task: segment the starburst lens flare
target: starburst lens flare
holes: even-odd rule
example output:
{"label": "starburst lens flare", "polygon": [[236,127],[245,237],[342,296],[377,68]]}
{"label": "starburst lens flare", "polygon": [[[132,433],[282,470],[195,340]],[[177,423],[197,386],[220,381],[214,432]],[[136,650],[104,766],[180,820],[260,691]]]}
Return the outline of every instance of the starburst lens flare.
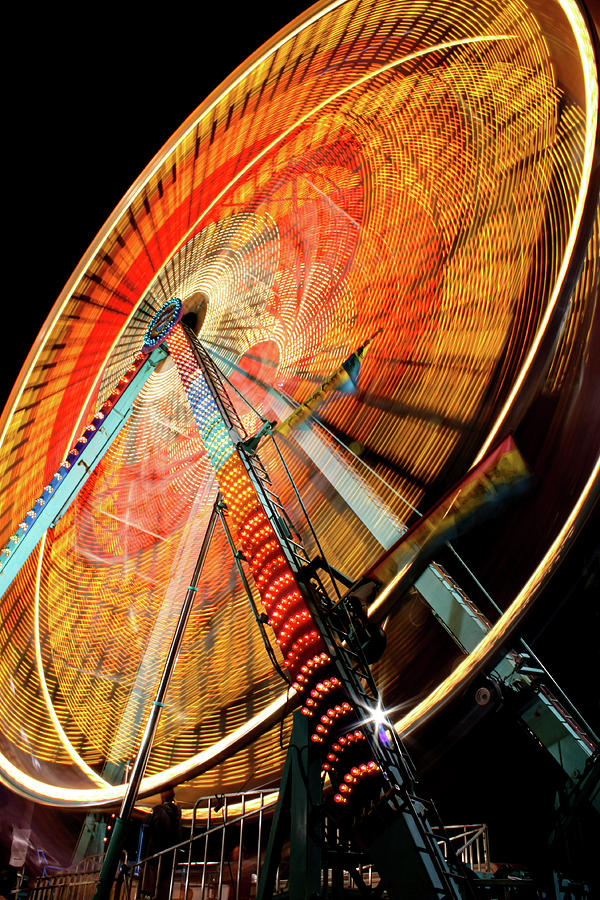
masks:
{"label": "starburst lens flare", "polygon": [[[7,546],[93,416],[109,400],[152,326],[157,344],[164,338],[159,310],[176,296],[183,316],[229,381],[237,413],[251,435],[266,421],[282,421],[373,335],[354,393],[330,391],[314,417],[277,440],[329,562],[354,580],[399,539],[417,510],[438,499],[495,440],[524,420],[536,396],[559,410],[569,408],[596,324],[597,230],[594,155],[597,124],[597,81],[592,41],[579,7],[566,0],[436,0],[423,5],[407,0],[340,0],[313,6],[265,45],[198,107],[147,167],[102,229],[56,302],[15,386],[0,421],[0,546]],[[70,507],[29,557],[0,602],[0,778],[38,801],[75,805],[107,804],[123,794],[122,783],[139,741],[217,491],[216,469],[237,535],[298,686],[318,667],[328,668],[270,534],[194,369],[183,377],[171,357],[160,362],[136,398],[131,416]],[[275,725],[285,705],[224,534],[216,529],[143,783],[146,794],[172,780],[189,780],[181,799],[276,783],[283,760]],[[388,651],[379,665],[380,685],[389,706],[426,694],[455,663],[457,652],[418,602],[394,609],[388,627]],[[296,528],[305,528],[298,502],[267,441],[260,455]],[[324,675],[318,702],[323,730],[342,722],[347,711],[330,677]],[[584,443],[564,497],[581,498],[596,485]],[[377,776],[367,762],[350,763],[337,795],[343,799],[361,779]],[[331,751],[337,759],[356,760],[361,732],[349,731]],[[556,536],[546,521],[537,530],[549,546]],[[546,558],[523,553],[530,572]],[[301,535],[310,553],[316,550],[309,531]]]}

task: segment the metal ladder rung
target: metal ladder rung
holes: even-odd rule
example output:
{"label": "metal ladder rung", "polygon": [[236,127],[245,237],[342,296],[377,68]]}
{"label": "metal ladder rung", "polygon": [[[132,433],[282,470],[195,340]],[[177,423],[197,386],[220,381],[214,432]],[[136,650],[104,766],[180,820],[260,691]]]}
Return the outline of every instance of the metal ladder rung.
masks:
{"label": "metal ladder rung", "polygon": [[[306,552],[302,544],[297,543],[297,542],[290,538],[289,537],[288,542],[288,543],[292,545],[295,548],[297,548],[302,551],[302,553],[306,556]],[[307,558],[308,561],[308,556]]]}
{"label": "metal ladder rung", "polygon": [[269,496],[270,500],[273,504],[275,506],[283,512],[285,513],[285,510],[278,496],[272,491],[268,488],[265,488],[265,493]]}
{"label": "metal ladder rung", "polygon": [[338,637],[342,637],[345,641],[348,637],[348,632],[337,626],[332,623],[329,623],[329,627],[330,631]]}
{"label": "metal ladder rung", "polygon": [[297,575],[303,569],[307,561],[302,557],[296,554],[292,554],[292,558],[296,564],[298,568],[297,569]]}
{"label": "metal ladder rung", "polygon": [[[353,651],[345,648],[343,652],[339,655],[346,657],[349,662],[350,658],[359,659],[359,656]],[[342,649],[336,645],[339,652]]]}
{"label": "metal ladder rung", "polygon": [[279,511],[280,515],[278,517],[285,521],[285,514],[284,516],[285,511],[282,505],[273,499],[269,499],[267,504],[275,510]]}
{"label": "metal ladder rung", "polygon": [[272,484],[272,482],[266,471],[262,465],[258,466],[254,459],[249,463],[251,467],[256,478],[261,481],[268,484]]}

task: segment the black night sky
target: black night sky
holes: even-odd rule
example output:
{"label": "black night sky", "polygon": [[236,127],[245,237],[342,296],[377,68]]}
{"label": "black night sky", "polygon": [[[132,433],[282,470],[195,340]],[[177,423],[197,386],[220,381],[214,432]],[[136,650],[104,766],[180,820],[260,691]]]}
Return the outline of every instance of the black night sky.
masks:
{"label": "black night sky", "polygon": [[167,6],[157,16],[138,4],[126,4],[116,17],[99,8],[84,23],[59,7],[43,9],[32,23],[19,11],[9,40],[14,40],[17,50],[10,63],[5,63],[3,121],[5,133],[4,206],[9,232],[4,305],[12,326],[10,339],[4,346],[4,367],[0,397],[3,405],[26,356],[54,302],[90,242],[133,181],[180,124],[213,89],[262,44],[310,4],[288,0],[274,11],[267,5],[246,4],[206,5],[170,12]]}

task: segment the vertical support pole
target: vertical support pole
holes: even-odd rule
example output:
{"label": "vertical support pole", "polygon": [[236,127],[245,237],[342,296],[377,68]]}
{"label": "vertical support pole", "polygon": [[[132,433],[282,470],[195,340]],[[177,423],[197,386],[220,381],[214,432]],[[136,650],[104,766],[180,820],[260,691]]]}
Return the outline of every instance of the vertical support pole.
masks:
{"label": "vertical support pole", "polygon": [[261,857],[262,835],[264,812],[264,793],[261,791],[260,798],[260,806],[258,822],[257,849],[256,874],[258,884],[260,883],[261,869]]}
{"label": "vertical support pole", "polygon": [[291,756],[288,749],[281,779],[277,804],[275,809],[267,843],[264,863],[261,869],[260,877],[258,882],[256,900],[271,900],[274,889],[276,872],[280,861],[282,846],[290,824],[290,782]]}
{"label": "vertical support pole", "polygon": [[310,900],[319,894],[321,874],[322,844],[321,787],[321,755],[317,745],[310,740],[309,721],[298,710],[294,714],[294,720],[289,752],[293,754],[291,774],[291,812],[289,900]]}
{"label": "vertical support pole", "polygon": [[289,893],[290,900],[313,900],[320,892],[322,829],[321,802],[321,767],[320,750],[310,739],[309,724],[306,718],[297,710],[293,717],[293,727],[281,781],[279,797],[273,818],[257,892],[257,900],[268,900],[272,897],[276,873],[280,860],[282,847],[289,830],[290,848]]}
{"label": "vertical support pole", "polygon": [[218,875],[217,898],[222,898],[223,874],[225,859],[225,847],[227,831],[227,826],[228,798],[224,796],[224,801],[222,809],[222,814],[223,826],[221,834],[221,844]]}
{"label": "vertical support pole", "polygon": [[208,843],[211,826],[212,799],[209,799],[207,813],[206,827],[204,837],[204,845],[202,870],[201,891],[200,900],[205,900],[205,891],[207,882],[206,875],[208,860]]}
{"label": "vertical support pole", "polygon": [[108,900],[129,830],[129,824],[150,753],[171,675],[175,667],[180,650],[185,630],[197,590],[197,587],[217,520],[220,495],[218,495],[214,504],[194,570],[179,617],[154,701],[147,722],[119,815],[116,819],[114,828],[99,877],[94,900]]}

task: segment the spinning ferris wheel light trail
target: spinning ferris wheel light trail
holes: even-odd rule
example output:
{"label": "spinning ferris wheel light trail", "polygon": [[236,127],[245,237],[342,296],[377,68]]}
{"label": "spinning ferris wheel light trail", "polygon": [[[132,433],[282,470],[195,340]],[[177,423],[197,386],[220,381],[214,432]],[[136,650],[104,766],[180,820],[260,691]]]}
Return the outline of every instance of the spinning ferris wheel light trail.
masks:
{"label": "spinning ferris wheel light trail", "polygon": [[[172,636],[173,620],[185,591],[222,476],[234,541],[255,545],[238,489],[249,475],[224,434],[197,425],[176,364],[186,345],[136,361],[130,384],[117,386],[167,302],[176,296],[202,347],[191,350],[221,373],[230,405],[269,473],[277,460],[268,425],[293,415],[372,336],[354,395],[331,390],[311,417],[278,439],[299,498],[282,476],[273,475],[273,491],[297,527],[309,561],[319,554],[299,507],[304,504],[330,567],[354,584],[390,555],[420,509],[430,508],[510,431],[523,430],[516,442],[558,509],[551,518],[534,498],[521,578],[499,597],[500,619],[470,621],[469,641],[448,647],[429,616],[407,618],[399,584],[382,576],[372,615],[389,614],[388,655],[380,687],[387,708],[415,696],[415,707],[393,723],[401,735],[423,723],[493,660],[560,561],[598,493],[598,454],[583,430],[596,322],[598,80],[592,31],[577,3],[553,1],[543,21],[534,2],[434,4],[418,10],[404,0],[319,2],[263,47],[194,112],[148,166],[103,228],[58,300],[24,367],[0,421],[0,639],[0,779],[35,801],[84,809],[122,802],[127,761],[136,753]],[[270,732],[288,704],[247,607],[246,590],[223,531],[216,531],[141,788],[144,796],[176,781],[187,803],[200,793],[275,782],[284,756]],[[280,583],[260,587],[284,628],[284,600],[298,617],[278,636],[293,676],[304,675],[296,644],[313,630],[295,591],[295,562],[286,557]],[[432,563],[415,588],[429,611],[439,591],[467,617],[469,605]],[[569,465],[565,447],[574,422],[581,431],[576,465]],[[532,436],[532,408],[544,413],[544,449]],[[329,653],[315,638],[313,658]]]}
{"label": "spinning ferris wheel light trail", "polygon": [[[444,858],[421,803],[414,794],[412,768],[382,708],[350,606],[339,596],[331,598],[297,535],[295,541],[284,509],[272,489],[272,482],[251,446],[230,400],[218,369],[192,333],[178,324],[182,314],[181,302],[175,298],[158,311],[149,327],[144,348],[153,353],[164,339],[176,366],[209,458],[215,469],[225,508],[232,520],[243,558],[247,562],[296,691],[306,695],[301,712],[315,721],[303,741],[306,753],[310,740],[329,749],[323,766],[333,783],[335,803],[363,807],[381,794],[384,783],[393,793],[382,798],[383,806],[395,811],[396,838],[404,846],[403,863],[410,872],[410,883],[421,897],[458,898],[462,896],[451,867]],[[146,764],[163,699],[189,614],[192,592],[196,591],[218,511],[215,505],[188,593],[172,648],[132,774],[130,785],[98,881],[97,900],[109,896],[124,842],[124,834]],[[263,897],[272,894],[274,827],[258,896]],[[394,879],[382,857],[377,865],[388,889],[395,891]],[[284,789],[279,804],[288,802]],[[298,851],[292,843],[292,860]]]}

